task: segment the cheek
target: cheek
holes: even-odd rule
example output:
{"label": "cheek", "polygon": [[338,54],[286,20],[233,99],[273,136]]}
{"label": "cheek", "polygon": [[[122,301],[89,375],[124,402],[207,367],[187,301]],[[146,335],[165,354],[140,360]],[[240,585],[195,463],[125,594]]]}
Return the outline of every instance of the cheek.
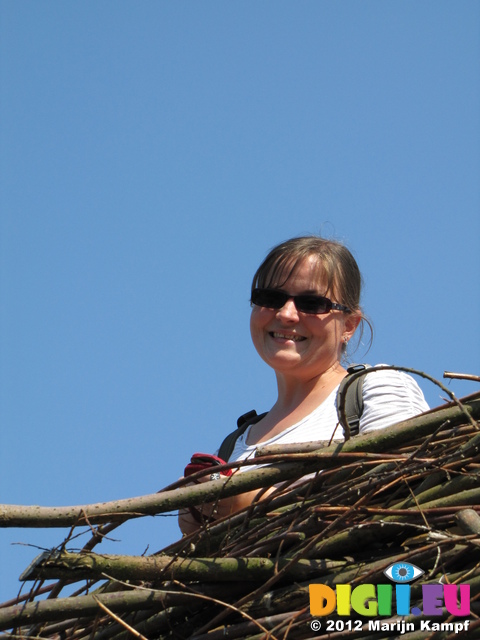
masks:
{"label": "cheek", "polygon": [[252,339],[254,340],[255,336],[257,333],[259,329],[259,311],[258,307],[253,307],[252,310],[250,318],[250,331]]}
{"label": "cheek", "polygon": [[329,315],[317,317],[312,317],[312,320],[308,319],[304,321],[305,326],[312,336],[319,338],[323,341],[331,341],[335,342],[339,341],[342,333],[341,328],[330,313]]}
{"label": "cheek", "polygon": [[261,341],[260,337],[262,334],[262,332],[258,325],[258,318],[254,308],[250,317],[250,333],[252,342],[258,354],[261,347]]}
{"label": "cheek", "polygon": [[262,338],[265,327],[272,318],[273,316],[273,312],[269,310],[254,306],[251,313],[250,320],[250,330],[251,338],[256,346],[261,338]]}

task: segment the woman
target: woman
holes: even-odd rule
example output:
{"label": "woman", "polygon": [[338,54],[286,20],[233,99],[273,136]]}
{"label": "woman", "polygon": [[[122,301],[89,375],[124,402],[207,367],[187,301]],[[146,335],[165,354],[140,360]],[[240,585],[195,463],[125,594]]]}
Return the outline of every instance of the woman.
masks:
{"label": "woman", "polygon": [[[365,320],[360,307],[361,275],[356,262],[349,250],[341,243],[314,236],[291,239],[273,248],[257,271],[253,279],[251,297],[252,309],[250,325],[252,340],[259,355],[275,372],[278,391],[277,401],[263,418],[250,426],[236,442],[230,461],[253,457],[257,445],[295,443],[342,438],[341,429],[337,431],[336,392],[347,370],[341,365],[349,342]],[[358,430],[362,433],[385,427],[428,410],[423,394],[413,378],[403,373],[389,370],[373,372],[365,377],[363,388],[364,408]],[[228,515],[250,504],[259,491],[254,491],[220,501],[216,516]],[[200,526],[189,511],[182,511],[178,520],[183,533],[190,533]]]}

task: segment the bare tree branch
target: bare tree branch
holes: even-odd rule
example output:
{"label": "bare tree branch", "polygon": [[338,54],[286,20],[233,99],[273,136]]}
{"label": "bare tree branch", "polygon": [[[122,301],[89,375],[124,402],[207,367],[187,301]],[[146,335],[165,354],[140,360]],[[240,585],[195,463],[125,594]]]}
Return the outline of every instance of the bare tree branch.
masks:
{"label": "bare tree branch", "polygon": [[[339,456],[361,452],[377,453],[384,451],[395,451],[402,445],[416,438],[430,434],[446,421],[452,426],[465,418],[465,410],[469,415],[480,407],[480,397],[476,397],[461,407],[453,406],[430,412],[380,431],[371,433],[340,443],[312,451],[309,458],[303,458],[301,466],[297,461],[289,462],[277,462],[245,473],[237,473],[224,480],[215,480],[195,485],[134,498],[88,505],[59,507],[24,506],[0,504],[0,527],[65,527],[98,524],[142,516],[151,516],[202,503],[273,485],[338,465],[343,459]],[[469,442],[469,451],[480,451],[480,434]],[[280,459],[288,459],[289,448],[287,448]],[[268,458],[262,458],[262,463],[268,463]],[[263,453],[260,449],[259,456]]]}

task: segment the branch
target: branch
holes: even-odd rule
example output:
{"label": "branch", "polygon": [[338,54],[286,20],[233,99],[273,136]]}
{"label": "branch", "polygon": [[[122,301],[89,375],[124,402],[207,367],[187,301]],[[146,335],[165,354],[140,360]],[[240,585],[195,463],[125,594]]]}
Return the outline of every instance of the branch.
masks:
{"label": "branch", "polygon": [[282,481],[297,478],[305,473],[314,473],[318,467],[318,462],[312,462],[301,467],[296,463],[284,463],[254,470],[248,473],[239,473],[224,480],[215,480],[195,485],[134,498],[88,505],[61,507],[52,507],[9,505],[0,505],[0,528],[15,527],[24,527],[39,528],[80,526],[88,524],[96,524],[144,516],[152,516],[186,507],[213,501],[219,498],[228,497],[266,486],[271,486]]}
{"label": "branch", "polygon": [[[221,558],[174,558],[170,556],[141,556],[84,554],[62,552],[57,554],[47,552],[40,555],[21,577],[20,580],[69,578],[84,579],[103,578],[106,574],[112,579],[123,581],[141,581],[168,580],[213,582],[218,581],[236,582],[241,581],[264,581],[289,564],[291,559],[285,557],[274,560],[265,557]],[[313,560],[300,560],[285,572],[295,580],[306,580],[313,575],[318,576],[333,568],[339,567],[337,563]]]}
{"label": "branch", "polygon": [[135,637],[141,640],[148,640],[147,638],[137,631],[131,626],[124,621],[123,619],[118,616],[97,598],[93,596],[99,607],[101,609],[105,612],[116,622],[125,628],[131,634]]}
{"label": "branch", "polygon": [[443,375],[444,378],[458,379],[465,380],[480,382],[480,377],[479,375],[469,374],[458,373],[445,371]]}
{"label": "branch", "polygon": [[[271,486],[287,480],[293,480],[320,470],[342,465],[346,453],[394,451],[400,446],[422,436],[427,436],[448,420],[450,426],[465,420],[465,413],[476,416],[480,415],[480,397],[478,393],[460,408],[456,405],[434,410],[387,428],[322,448],[322,443],[309,443],[313,449],[309,458],[303,460],[301,465],[296,461],[278,462],[247,472],[237,473],[224,480],[217,480],[139,497],[81,506],[51,507],[12,505],[0,505],[0,528],[13,527],[66,527],[98,524],[144,516],[151,516],[236,495],[253,490]],[[480,451],[480,433],[467,442],[462,452],[466,456]],[[288,444],[282,450],[281,460],[288,460]],[[263,463],[269,462],[264,456],[267,448],[258,451]],[[258,459],[241,464],[258,464]],[[234,463],[230,467],[240,466]]]}
{"label": "branch", "polygon": [[394,451],[402,445],[409,444],[414,440],[429,435],[444,424],[448,424],[449,428],[464,421],[467,414],[469,418],[480,418],[480,394],[475,394],[464,399],[462,408],[455,404],[433,409],[424,413],[393,425],[387,428],[361,435],[343,442],[325,446],[325,442],[310,442],[298,444],[271,445],[257,448],[256,457],[262,457],[270,455],[322,451],[326,454],[336,448],[345,453],[359,451],[377,452]]}
{"label": "branch", "polygon": [[191,601],[186,594],[179,593],[174,595],[150,589],[138,589],[138,590],[66,598],[53,599],[22,604],[0,609],[0,631],[23,625],[30,625],[43,622],[50,622],[56,620],[67,620],[71,618],[94,616],[99,612],[98,600],[112,611],[117,613],[154,608],[162,608]]}

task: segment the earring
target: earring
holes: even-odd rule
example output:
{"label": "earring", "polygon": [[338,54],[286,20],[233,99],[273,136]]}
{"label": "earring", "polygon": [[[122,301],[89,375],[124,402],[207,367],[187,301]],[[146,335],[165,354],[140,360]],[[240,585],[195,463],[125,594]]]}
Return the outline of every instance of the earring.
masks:
{"label": "earring", "polygon": [[343,339],[343,341],[345,345],[348,344],[348,338],[345,336]]}

